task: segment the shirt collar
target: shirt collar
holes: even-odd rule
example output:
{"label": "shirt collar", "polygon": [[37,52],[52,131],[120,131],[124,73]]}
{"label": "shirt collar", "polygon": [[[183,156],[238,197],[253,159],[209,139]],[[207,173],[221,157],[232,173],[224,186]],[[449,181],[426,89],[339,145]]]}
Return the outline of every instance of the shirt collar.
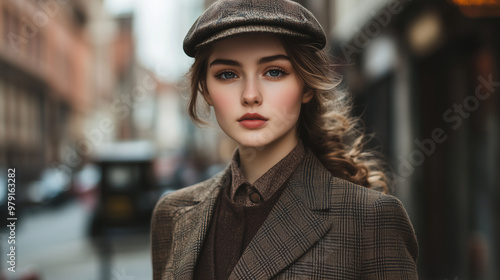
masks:
{"label": "shirt collar", "polygon": [[242,185],[254,186],[265,202],[284,184],[301,162],[305,155],[305,150],[302,141],[299,139],[298,143],[290,153],[283,158],[255,181],[253,185],[248,182],[242,172],[240,166],[240,159],[239,150],[236,148],[231,161],[231,171],[232,177],[230,189],[230,199],[234,202],[234,197],[237,191]]}

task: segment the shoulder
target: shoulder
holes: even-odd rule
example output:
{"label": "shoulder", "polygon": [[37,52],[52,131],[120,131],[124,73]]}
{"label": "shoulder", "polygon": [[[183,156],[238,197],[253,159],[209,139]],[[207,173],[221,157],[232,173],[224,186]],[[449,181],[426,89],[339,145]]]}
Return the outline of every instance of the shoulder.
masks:
{"label": "shoulder", "polygon": [[336,197],[341,197],[345,203],[364,209],[365,208],[374,210],[381,208],[393,208],[394,211],[405,211],[401,201],[397,197],[364,187],[342,179],[332,176],[330,183],[332,190],[332,195]]}
{"label": "shoulder", "polygon": [[[356,208],[361,209],[364,215],[368,219],[372,219],[377,222],[383,223],[389,220],[399,221],[402,219],[409,222],[409,217],[402,203],[397,197],[361,186],[346,181],[342,184],[346,187],[340,188],[344,193],[344,200],[349,204]],[[342,180],[337,178],[336,181]]]}
{"label": "shoulder", "polygon": [[381,223],[394,222],[399,223],[403,226],[411,225],[407,212],[402,203],[397,197],[364,187],[336,177],[332,177],[330,181],[331,193],[332,200],[331,207],[335,207],[335,205],[341,205],[352,213],[356,213],[361,216],[367,222],[374,222]]}
{"label": "shoulder", "polygon": [[387,206],[384,202],[398,204],[400,204],[399,200],[393,196],[386,195],[378,191],[369,189],[346,180],[336,177],[326,169],[317,157],[308,148],[304,160],[290,180],[292,191],[312,210],[329,210],[343,215],[356,216],[364,215],[377,207],[383,207]]}
{"label": "shoulder", "polygon": [[401,201],[397,197],[379,192],[333,176],[330,179],[329,189],[330,201],[329,205],[330,209],[343,217],[352,219],[362,226],[365,238],[371,239],[378,238],[378,244],[389,243],[397,243],[408,250],[408,253],[416,259],[418,248],[414,229],[407,212]]}

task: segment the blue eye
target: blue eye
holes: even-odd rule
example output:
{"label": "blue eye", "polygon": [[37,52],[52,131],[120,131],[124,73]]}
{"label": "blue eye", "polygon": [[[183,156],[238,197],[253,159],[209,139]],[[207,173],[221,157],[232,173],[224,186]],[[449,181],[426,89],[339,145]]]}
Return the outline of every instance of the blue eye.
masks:
{"label": "blue eye", "polygon": [[266,75],[273,78],[278,78],[286,75],[288,74],[284,71],[280,69],[272,69],[268,71],[267,70]]}
{"label": "blue eye", "polygon": [[281,71],[274,69],[275,70],[270,70],[269,73],[270,76],[277,77],[281,74]]}
{"label": "blue eye", "polygon": [[235,73],[231,72],[230,72],[226,71],[228,72],[223,72],[216,75],[216,77],[217,77],[221,79],[227,80],[236,78],[238,76]]}

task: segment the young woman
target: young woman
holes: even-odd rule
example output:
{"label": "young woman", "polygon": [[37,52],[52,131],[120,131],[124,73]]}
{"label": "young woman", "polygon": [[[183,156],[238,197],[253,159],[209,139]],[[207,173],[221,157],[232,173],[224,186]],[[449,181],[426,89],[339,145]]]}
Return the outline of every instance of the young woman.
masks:
{"label": "young woman", "polygon": [[364,141],[357,121],[349,116],[349,106],[336,87],[339,81],[329,68],[328,55],[322,50],[327,42],[324,31],[311,13],[295,2],[286,0],[219,0],[205,11],[194,24],[184,40],[184,52],[196,59],[190,71],[192,91],[189,109],[190,116],[197,123],[203,123],[199,116],[198,102],[212,106],[221,129],[239,144],[227,169],[208,180],[162,197],[156,206],[152,222],[152,255],[154,279],[416,279],[417,244],[415,234],[406,212],[399,200],[387,194],[388,185],[380,163],[370,152],[362,149]]}

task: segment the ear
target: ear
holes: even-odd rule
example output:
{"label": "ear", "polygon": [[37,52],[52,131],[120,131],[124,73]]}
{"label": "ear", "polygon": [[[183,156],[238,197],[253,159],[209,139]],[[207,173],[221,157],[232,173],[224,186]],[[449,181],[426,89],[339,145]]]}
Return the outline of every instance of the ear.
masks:
{"label": "ear", "polygon": [[213,106],[213,104],[210,94],[209,94],[205,83],[203,81],[201,85],[202,90],[202,94],[206,102],[211,106]]}
{"label": "ear", "polygon": [[302,103],[307,103],[313,98],[314,94],[313,90],[309,88],[304,88],[304,91],[302,97]]}
{"label": "ear", "polygon": [[213,103],[211,98],[209,94],[207,94],[209,93],[204,91],[203,94],[203,96],[206,102],[211,106],[213,106]]}

